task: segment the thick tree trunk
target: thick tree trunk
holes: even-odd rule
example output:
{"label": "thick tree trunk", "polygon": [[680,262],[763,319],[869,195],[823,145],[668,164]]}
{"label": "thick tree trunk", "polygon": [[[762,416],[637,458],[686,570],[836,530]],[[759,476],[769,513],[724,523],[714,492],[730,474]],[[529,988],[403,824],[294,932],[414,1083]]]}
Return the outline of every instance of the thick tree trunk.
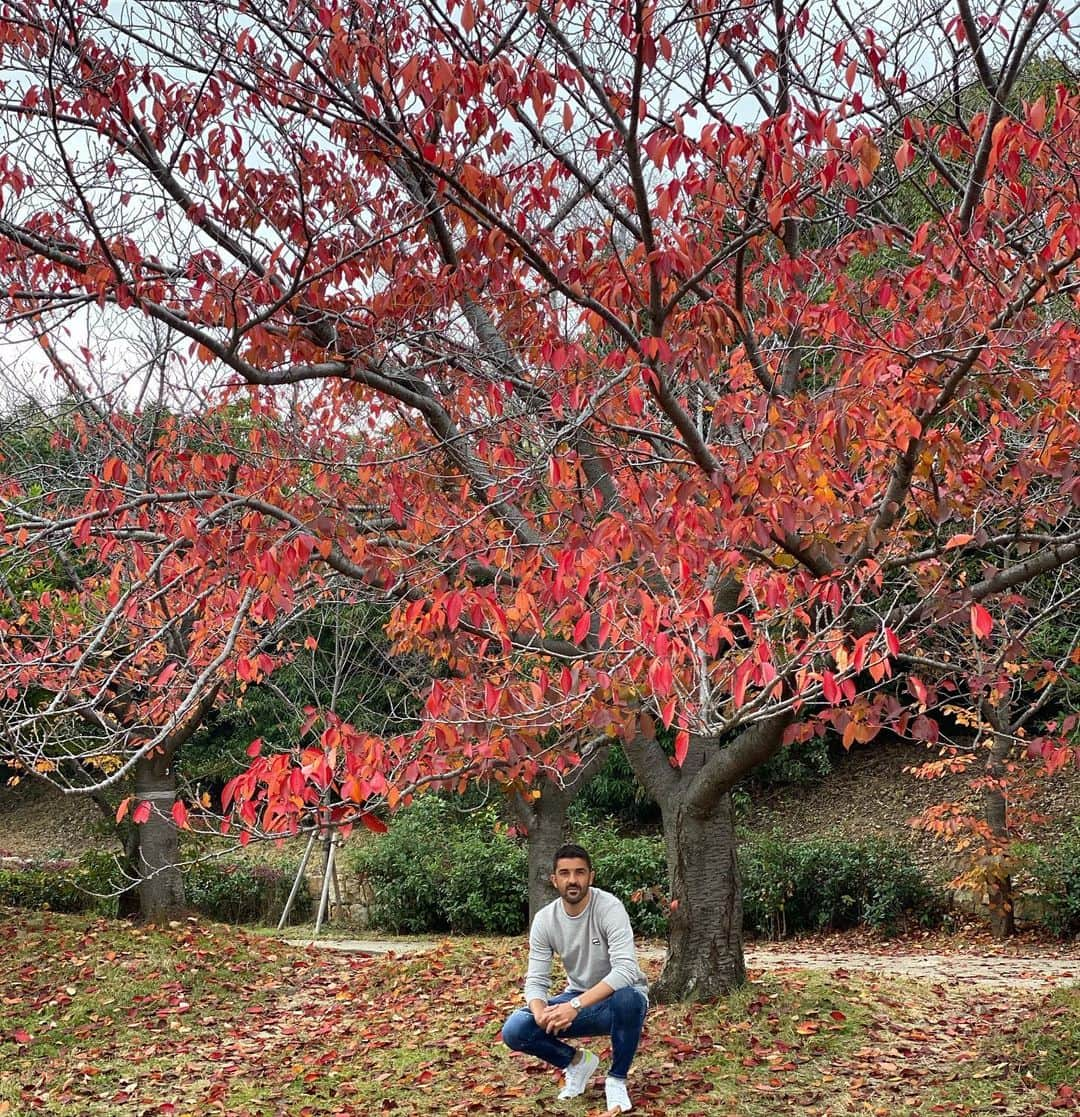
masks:
{"label": "thick tree trunk", "polygon": [[693,735],[681,768],[675,769],[655,740],[640,735],[623,747],[638,778],[662,809],[671,904],[667,961],[659,981],[652,987],[653,998],[661,1003],[706,1000],[727,994],[745,981],[742,935],[741,881],[738,873],[734,810],[730,791],[739,778],[780,750],[788,717],[781,715],[748,727],[727,743]]}
{"label": "thick tree trunk", "polygon": [[135,807],[144,802],[150,804],[151,812],[147,821],[138,826],[138,849],[132,867],[138,879],[139,916],[143,921],[161,924],[186,914],[183,880],[179,868],[178,832],[171,813],[176,794],[176,775],[171,763],[162,755],[139,760],[136,769]]}
{"label": "thick tree trunk", "polygon": [[735,818],[730,793],[725,793],[709,815],[697,818],[680,799],[674,798],[662,806],[672,908],[670,915],[668,956],[660,978],[652,987],[651,994],[658,1003],[707,1000],[725,995],[746,981],[743,951],[741,886],[736,853]]}

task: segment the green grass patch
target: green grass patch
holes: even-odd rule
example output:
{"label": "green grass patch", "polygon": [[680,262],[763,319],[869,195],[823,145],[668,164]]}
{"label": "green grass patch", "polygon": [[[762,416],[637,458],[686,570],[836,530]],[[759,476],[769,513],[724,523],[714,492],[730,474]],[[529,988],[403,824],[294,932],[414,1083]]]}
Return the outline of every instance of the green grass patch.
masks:
{"label": "green grass patch", "polygon": [[987,1051],[987,1059],[1001,1065],[1010,1066],[1013,1070],[1049,1087],[1076,1086],[1078,1091],[1076,1107],[1080,1112],[1080,984],[1058,990],[1046,1000],[1038,1013],[1025,1020],[1018,1029],[1017,1042],[995,1043]]}

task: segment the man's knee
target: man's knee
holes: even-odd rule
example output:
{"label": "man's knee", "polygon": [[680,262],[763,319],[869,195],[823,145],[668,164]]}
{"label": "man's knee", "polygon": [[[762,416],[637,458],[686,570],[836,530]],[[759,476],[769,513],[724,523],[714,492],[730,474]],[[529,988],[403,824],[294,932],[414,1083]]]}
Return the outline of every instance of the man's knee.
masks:
{"label": "man's knee", "polygon": [[519,1009],[514,1011],[505,1022],[502,1029],[502,1040],[512,1050],[518,1051],[522,1050],[535,1023],[531,1012]]}
{"label": "man's knee", "polygon": [[648,1006],[646,998],[634,987],[625,987],[615,991],[612,995],[612,1015],[621,1022],[640,1027],[644,1020]]}

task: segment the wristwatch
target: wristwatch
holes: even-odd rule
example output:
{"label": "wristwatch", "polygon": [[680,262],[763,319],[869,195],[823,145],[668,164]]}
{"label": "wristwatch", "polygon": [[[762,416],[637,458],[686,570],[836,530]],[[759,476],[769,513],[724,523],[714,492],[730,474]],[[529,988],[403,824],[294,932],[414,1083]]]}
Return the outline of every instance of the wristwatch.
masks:
{"label": "wristwatch", "polygon": [[583,1006],[579,997],[575,996],[568,1003],[577,1013],[583,1010]]}

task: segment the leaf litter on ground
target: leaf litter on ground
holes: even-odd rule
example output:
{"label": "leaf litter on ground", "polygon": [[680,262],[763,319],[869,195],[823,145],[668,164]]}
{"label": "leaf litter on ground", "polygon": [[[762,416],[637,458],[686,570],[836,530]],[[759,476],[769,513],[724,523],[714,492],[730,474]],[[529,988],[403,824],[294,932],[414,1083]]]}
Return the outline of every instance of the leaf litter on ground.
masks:
{"label": "leaf litter on ground", "polygon": [[[363,956],[291,948],[273,939],[192,921],[157,930],[101,920],[0,910],[0,944],[7,961],[0,975],[0,1115],[157,1117],[367,1117],[371,1114],[531,1115],[553,1112],[595,1117],[605,1113],[602,1076],[574,1103],[557,1102],[558,1072],[502,1047],[498,1028],[519,999],[526,950],[521,940],[448,939],[427,955]],[[1018,1117],[1080,1112],[1080,988],[1063,988],[1050,995],[865,975],[752,972],[752,983],[718,1004],[653,1007],[630,1083],[637,1113],[647,1114],[830,1117],[853,1115],[994,1114]]]}

